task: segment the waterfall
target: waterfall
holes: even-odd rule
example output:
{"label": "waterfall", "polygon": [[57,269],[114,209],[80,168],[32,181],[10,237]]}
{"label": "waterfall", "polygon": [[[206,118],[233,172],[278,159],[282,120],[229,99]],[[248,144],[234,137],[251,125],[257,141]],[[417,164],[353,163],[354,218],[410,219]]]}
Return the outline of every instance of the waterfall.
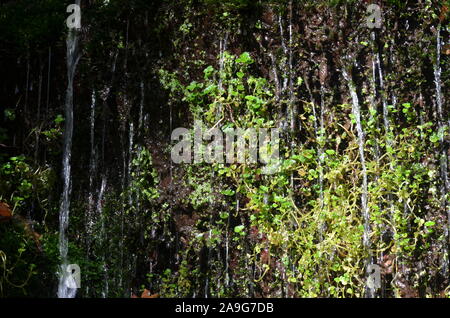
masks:
{"label": "waterfall", "polygon": [[[128,197],[123,197],[123,202],[122,207],[120,213],[121,213],[120,218],[121,218],[120,229],[121,234],[120,237],[120,269],[119,284],[119,288],[123,288],[124,257],[124,244],[125,208],[127,204],[127,199],[130,207],[132,203],[132,199],[131,192],[129,191],[131,184],[131,173],[132,155],[134,132],[133,124],[130,118],[129,128],[128,145],[127,151],[123,157],[123,167],[122,188],[122,192],[125,193],[128,191]],[[125,141],[124,143],[124,149],[125,147]]]}
{"label": "waterfall", "polygon": [[[89,190],[88,203],[89,207],[86,221],[86,225],[87,241],[92,233],[93,220],[92,218],[95,205],[94,190],[94,178],[96,174],[97,167],[97,163],[95,149],[95,109],[96,105],[95,90],[92,92],[91,101],[90,128],[90,153],[89,176]],[[89,241],[87,247],[89,254]]]}
{"label": "waterfall", "polygon": [[[140,103],[139,114],[138,129],[141,130],[143,125],[144,117],[143,113],[144,109],[145,93],[145,88],[144,83],[141,79],[140,86],[140,92],[141,96]],[[139,133],[142,133],[140,130]]]}
{"label": "waterfall", "polygon": [[278,76],[276,61],[274,54],[271,52],[270,51],[269,55],[271,59],[272,65],[272,69],[273,79],[275,84],[276,100],[277,101],[279,100],[280,94],[280,86]]}
{"label": "waterfall", "polygon": [[[320,206],[322,211],[324,204],[324,196],[323,192],[324,184],[324,174],[323,172],[325,156],[323,147],[323,143],[325,140],[324,132],[325,134],[324,121],[324,109],[325,105],[324,96],[325,90],[324,85],[325,84],[321,83],[321,101],[320,108],[319,127],[317,127],[316,118],[314,122],[314,126],[318,143],[319,173],[320,198]],[[321,224],[319,229],[321,237],[324,229],[325,224]],[[315,110],[315,106],[313,106],[313,111],[315,119],[316,117]]]}
{"label": "waterfall", "polygon": [[[388,133],[390,128],[389,116],[388,111],[384,81],[383,71],[381,63],[381,55],[380,50],[377,50],[376,55],[374,52],[373,63],[373,73],[374,87],[376,91],[376,76],[378,73],[380,91],[379,93],[381,98],[383,115],[383,122],[386,133]],[[372,32],[372,40],[375,46],[376,38],[375,32]]]}
{"label": "waterfall", "polygon": [[[280,28],[281,46],[285,56],[289,56],[289,52],[287,46],[285,42],[284,35],[283,26],[283,22],[281,14],[280,14],[278,18],[279,28]],[[285,76],[284,76],[282,85],[281,92],[285,92],[288,82],[288,80],[289,76]],[[288,63],[285,63],[283,70],[285,74],[286,75],[287,71],[286,68],[289,67]]]}
{"label": "waterfall", "polygon": [[[130,118],[129,131],[127,157],[124,156],[124,172],[123,191],[128,191],[128,198],[125,197],[123,198],[124,202],[121,212],[121,229],[120,252],[121,267],[120,272],[120,281],[119,286],[123,288],[123,282],[124,260],[124,239],[125,217],[125,212],[126,200],[128,200],[129,207],[131,207],[133,202],[132,194],[130,190],[131,186],[132,162],[132,153],[134,144],[134,126],[132,121]],[[131,266],[130,261],[126,265]],[[127,269],[131,272],[131,267]],[[124,294],[125,296],[125,289]]]}
{"label": "waterfall", "polygon": [[[219,91],[223,91],[222,80],[222,73],[224,66],[224,54],[227,49],[228,32],[227,32],[222,40],[219,41],[219,72],[218,87]],[[219,120],[222,116],[222,106],[219,102],[217,112],[217,117]]]}
{"label": "waterfall", "polygon": [[[358,96],[350,73],[349,75],[346,70],[343,70],[343,75],[348,84],[352,100],[352,113],[356,122],[356,126],[360,161],[362,168],[362,182],[361,205],[364,224],[363,244],[367,251],[370,249],[370,241],[369,237],[370,231],[370,219],[368,207],[368,191],[367,170],[365,160],[364,148],[365,140],[364,132],[362,127],[361,118],[361,111]],[[373,298],[375,294],[375,289],[367,287],[367,293],[368,297]],[[370,255],[366,261],[366,269],[372,261]],[[366,276],[369,274],[366,270]]]}
{"label": "waterfall", "polygon": [[230,215],[229,213],[227,220],[227,226],[225,236],[226,234],[225,243],[225,287],[228,288],[229,288],[230,283],[229,274],[229,264],[230,260],[229,253],[229,241],[230,221]]}
{"label": "waterfall", "polygon": [[[133,154],[132,156],[134,144],[134,126],[132,122],[131,122],[129,126],[129,139],[128,158],[128,169],[127,173],[128,177],[128,187],[132,186],[131,185],[132,171],[132,160]],[[129,205],[132,206],[133,202],[131,191],[129,191],[129,195],[128,200]]]}
{"label": "waterfall", "polygon": [[[105,216],[103,213],[103,209],[104,195],[106,187],[106,175],[107,174],[103,175],[99,193],[97,201],[97,214],[101,220],[101,238],[102,242],[105,242],[107,238],[106,236],[105,221]],[[106,262],[106,256],[107,250],[105,250],[102,256],[103,267],[104,279],[104,284],[102,292],[102,297],[104,298],[108,297],[109,288],[108,277],[108,272]]]}
{"label": "waterfall", "polygon": [[224,64],[224,53],[227,49],[227,47],[228,33],[226,33],[223,39],[219,41],[219,90],[223,89],[222,88],[222,78],[220,75],[220,74],[223,70]]}
{"label": "waterfall", "polygon": [[[288,75],[289,81],[289,91],[290,113],[290,117],[291,135],[292,133],[291,140],[291,148],[295,148],[294,135],[296,128],[296,112],[297,114],[296,106],[294,98],[293,77],[293,44],[292,21],[292,0],[289,3],[289,24],[288,28],[289,32],[289,52],[288,63],[289,77]],[[293,174],[291,177],[291,183],[293,186]]]}
{"label": "waterfall", "polygon": [[[379,102],[377,97],[380,96],[382,106],[384,131],[386,143],[386,147],[392,146],[392,140],[390,134],[390,125],[388,108],[387,103],[387,95],[384,84],[383,73],[381,62],[381,53],[378,48],[377,52],[373,51],[372,56],[372,74],[373,96],[371,104],[373,110],[377,111],[377,102]],[[391,224],[395,224],[395,221],[393,217],[394,213],[394,206],[391,193],[387,194],[388,208],[390,212],[389,217]],[[380,151],[378,142],[375,142],[375,160],[379,163],[380,155]],[[392,230],[393,229],[389,229],[389,225],[379,224],[380,232]],[[376,46],[377,40],[375,31],[372,31],[371,35],[374,48]],[[380,248],[380,254],[379,258],[382,262],[385,253]],[[389,168],[394,171],[393,160],[389,160]],[[374,181],[378,182],[380,176],[376,175]],[[385,208],[381,204],[378,204],[381,211]],[[382,289],[382,296],[383,296],[385,288],[383,284]],[[377,74],[379,81],[379,91],[377,85]],[[401,263],[401,257],[399,254],[398,258],[398,262]],[[374,117],[370,114],[371,119]]]}
{"label": "waterfall", "polygon": [[448,128],[447,123],[444,117],[441,88],[442,84],[441,79],[441,68],[440,63],[442,44],[440,37],[440,32],[441,26],[439,23],[436,33],[436,62],[434,66],[434,78],[436,94],[435,101],[437,109],[438,125],[441,145],[442,144],[440,156],[440,163],[441,177],[443,181],[441,190],[442,194],[442,205],[446,212],[447,216],[447,226],[444,233],[447,241],[447,252],[442,265],[442,271],[444,276],[447,277],[449,273],[450,243],[450,208],[447,203],[447,198],[449,189],[448,168],[448,160],[447,151],[445,145],[444,135],[447,128]]}
{"label": "waterfall", "polygon": [[25,95],[24,110],[24,114],[26,117],[28,102],[28,98],[30,87],[30,59],[29,52],[27,52],[27,63],[26,82]]}
{"label": "waterfall", "polygon": [[[134,196],[132,191],[131,190],[133,176],[132,175],[132,165],[133,157],[134,141],[134,137],[135,133],[134,130],[134,126],[132,122],[130,122],[129,129],[129,138],[128,161],[128,172],[127,170],[128,178],[128,204],[130,209],[132,208],[135,202],[134,201]],[[131,256],[130,262],[128,263],[129,267],[129,269],[128,267],[129,272],[135,272],[135,270],[134,265],[136,261],[134,252]],[[136,213],[135,210],[134,213]]]}
{"label": "waterfall", "polygon": [[[86,237],[86,256],[88,260],[90,256],[90,252],[91,238],[93,231],[94,219],[93,219],[95,207],[94,177],[95,177],[97,169],[97,163],[95,149],[95,118],[96,96],[95,90],[93,90],[91,97],[90,129],[90,152],[89,175],[89,185],[88,204],[88,208],[86,211],[85,225]],[[86,286],[86,295],[88,295],[89,290],[89,286]]]}
{"label": "waterfall", "polygon": [[[292,0],[289,3],[289,24],[288,28],[289,32],[289,41],[288,60],[288,64],[289,96],[289,117],[288,121],[290,124],[290,131],[291,135],[290,146],[290,150],[292,155],[294,154],[295,144],[296,119],[296,107],[294,95],[293,78],[293,54],[292,19]],[[290,178],[290,183],[293,190],[294,187],[294,175],[291,171]]]}
{"label": "waterfall", "polygon": [[46,106],[46,116],[48,116],[49,105],[50,93],[50,85],[51,67],[51,59],[52,55],[51,51],[51,47],[49,47],[48,57],[48,61],[47,80],[47,87]]}
{"label": "waterfall", "polygon": [[[40,63],[38,90],[37,111],[36,117],[38,122],[40,121],[41,107],[42,88],[43,74],[44,64]],[[36,133],[35,138],[35,144],[36,142],[35,148],[34,159],[36,163],[38,162],[39,158],[39,150],[40,138],[40,134]]]}
{"label": "waterfall", "polygon": [[[60,298],[74,298],[76,294],[76,289],[68,288],[68,280],[72,276],[68,276],[66,271],[68,263],[67,255],[68,253],[68,239],[66,233],[69,223],[70,200],[71,186],[71,154],[73,130],[73,83],[76,66],[80,57],[78,50],[78,36],[77,31],[72,29],[68,33],[66,42],[67,46],[67,69],[68,83],[66,92],[65,109],[65,125],[64,134],[63,157],[62,165],[63,179],[64,180],[59,213],[59,251],[62,264],[60,268],[58,289],[57,296]],[[80,0],[75,2],[80,5]]]}

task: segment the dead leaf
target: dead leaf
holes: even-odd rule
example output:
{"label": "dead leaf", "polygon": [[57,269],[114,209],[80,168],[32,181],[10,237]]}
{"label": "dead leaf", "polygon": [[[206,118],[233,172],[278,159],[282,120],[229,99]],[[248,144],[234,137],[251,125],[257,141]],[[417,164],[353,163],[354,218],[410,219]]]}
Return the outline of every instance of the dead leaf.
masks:
{"label": "dead leaf", "polygon": [[159,294],[151,294],[150,290],[144,289],[143,294],[142,292],[141,298],[159,298]]}
{"label": "dead leaf", "polygon": [[12,218],[12,212],[8,204],[4,203],[5,202],[0,202],[0,222],[2,222],[7,221]]}
{"label": "dead leaf", "polygon": [[450,44],[448,44],[444,46],[442,52],[442,53],[446,55],[450,55]]}

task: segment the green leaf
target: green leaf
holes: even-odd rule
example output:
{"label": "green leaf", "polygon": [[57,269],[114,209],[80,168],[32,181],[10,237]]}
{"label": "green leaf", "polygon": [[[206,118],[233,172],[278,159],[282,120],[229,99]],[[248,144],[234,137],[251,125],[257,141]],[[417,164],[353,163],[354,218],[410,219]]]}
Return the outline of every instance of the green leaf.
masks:
{"label": "green leaf", "polygon": [[294,277],[290,277],[289,276],[288,281],[292,283],[296,283],[297,281],[298,280]]}
{"label": "green leaf", "polygon": [[260,187],[261,191],[265,192],[266,194],[269,190],[269,188],[265,186],[261,185]]}
{"label": "green leaf", "polygon": [[432,143],[437,143],[439,140],[439,136],[436,134],[434,134],[429,137],[429,138]]}
{"label": "green leaf", "polygon": [[229,217],[229,213],[227,212],[222,212],[221,211],[220,216],[222,219],[227,219]]}
{"label": "green leaf", "polygon": [[63,116],[59,114],[58,114],[54,121],[57,125],[58,124],[64,121],[65,120]]}
{"label": "green leaf", "polygon": [[192,91],[198,87],[196,86],[199,86],[197,82],[193,81],[194,82],[191,82],[189,86],[186,87],[187,90]]}
{"label": "green leaf", "polygon": [[227,190],[222,190],[221,193],[227,196],[233,196],[235,193],[236,192],[230,189],[225,189]]}
{"label": "green leaf", "polygon": [[245,52],[240,55],[240,57],[235,61],[238,63],[246,64],[250,64],[254,62],[253,61],[249,53],[247,52]]}
{"label": "green leaf", "polygon": [[208,66],[203,72],[204,72],[204,78],[207,79],[209,78],[212,73],[213,73],[214,69],[212,66]]}
{"label": "green leaf", "polygon": [[244,229],[244,225],[237,225],[239,226],[235,226],[234,231],[236,233],[242,233]]}
{"label": "green leaf", "polygon": [[15,118],[15,113],[13,109],[12,109],[6,108],[8,109],[5,109],[4,113],[6,118],[9,120],[13,121]]}

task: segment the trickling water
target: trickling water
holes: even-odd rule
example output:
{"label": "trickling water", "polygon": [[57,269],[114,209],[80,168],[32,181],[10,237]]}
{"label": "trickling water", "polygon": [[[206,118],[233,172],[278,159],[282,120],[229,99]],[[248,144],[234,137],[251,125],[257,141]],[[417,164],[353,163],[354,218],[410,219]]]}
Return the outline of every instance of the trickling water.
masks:
{"label": "trickling water", "polygon": [[[381,63],[381,54],[379,50],[377,52],[373,52],[372,61],[373,75],[372,83],[374,92],[371,106],[373,110],[377,109],[375,101],[379,95],[381,100],[383,116],[383,122],[386,142],[387,146],[392,146],[392,141],[390,135],[390,126],[387,102],[387,93],[385,89],[384,82],[383,71]],[[387,195],[388,203],[388,208],[390,212],[389,217],[392,224],[396,224],[393,217],[394,213],[394,207],[391,193]],[[375,142],[375,159],[378,163],[380,156],[380,151],[378,142]],[[380,232],[389,230],[389,225],[379,224]],[[374,31],[371,34],[374,47],[376,44],[376,35]],[[382,260],[384,256],[383,249],[380,248],[380,254],[379,259]],[[394,169],[392,160],[390,160],[389,164],[390,170]],[[385,287],[383,283],[382,288],[382,298],[385,291]],[[379,85],[379,92],[377,85],[377,75],[378,73]],[[380,211],[384,208],[380,203],[379,205]],[[379,178],[377,174],[375,178],[376,183]],[[399,255],[398,262],[402,262]],[[371,119],[373,119],[373,115],[371,114]]]}
{"label": "trickling water", "polygon": [[[378,129],[378,120],[375,119],[374,114],[375,113],[376,115],[377,107],[377,97],[379,94],[377,87],[377,74],[378,66],[377,59],[375,55],[375,53],[373,53],[372,62],[372,84],[374,93],[371,99],[370,106],[369,116],[371,121],[376,123]],[[375,141],[374,148],[375,158],[377,161],[380,156],[380,152],[379,145],[377,141]],[[383,93],[382,91],[381,94]],[[387,130],[386,133],[387,135]]]}
{"label": "trickling water", "polygon": [[[288,75],[289,83],[289,90],[290,112],[290,123],[292,136],[291,137],[291,148],[295,148],[295,140],[294,135],[296,127],[296,106],[294,98],[295,97],[294,93],[293,72],[293,43],[292,20],[292,0],[289,3],[289,24],[288,28],[289,32],[289,50],[288,65],[289,77]],[[291,175],[291,183],[293,183],[293,175]]]}
{"label": "trickling water", "polygon": [[377,62],[379,77],[380,85],[381,95],[383,110],[383,118],[385,130],[388,132],[390,128],[390,124],[388,110],[385,92],[385,88],[384,84],[383,73],[380,58],[380,52],[378,52],[377,57]]}
{"label": "trickling water", "polygon": [[[291,154],[294,155],[295,143],[296,117],[296,104],[294,98],[295,97],[293,83],[293,45],[292,22],[292,0],[289,3],[289,24],[288,28],[289,32],[289,39],[288,62],[288,70],[289,92],[289,108],[288,121],[290,124],[291,139],[290,142]],[[295,173],[291,172],[290,177],[290,183],[292,190],[294,187],[294,174]]]}
{"label": "trickling water", "polygon": [[28,98],[30,87],[30,62],[29,51],[27,54],[27,65],[26,82],[25,96],[24,111],[25,115],[26,115],[28,103]]}
{"label": "trickling water", "polygon": [[[131,122],[129,126],[129,139],[128,158],[128,169],[127,173],[128,177],[128,188],[131,184],[131,179],[132,171],[131,173],[132,161],[132,156],[134,144],[134,126],[132,122]],[[128,198],[129,202],[128,202],[130,206],[132,206],[133,202],[131,191],[129,191],[129,196]]]}
{"label": "trickling water", "polygon": [[[367,171],[365,161],[364,146],[365,142],[365,138],[364,133],[362,127],[361,118],[361,114],[358,96],[352,79],[344,69],[343,74],[345,79],[347,80],[352,99],[352,113],[356,122],[356,127],[358,139],[359,154],[362,167],[363,184],[362,182],[363,189],[361,198],[362,204],[362,209],[364,220],[368,225],[369,218],[367,206]],[[365,227],[364,236],[364,245],[369,247],[368,228],[369,227]]]}
{"label": "trickling water", "polygon": [[138,127],[140,133],[142,128],[143,122],[144,117],[143,114],[145,95],[145,88],[144,83],[142,80],[140,83],[140,92],[141,96],[139,114],[139,118]]}
{"label": "trickling water", "polygon": [[318,151],[319,159],[319,166],[320,172],[319,176],[320,188],[320,193],[321,207],[323,207],[323,202],[324,198],[323,193],[323,172],[322,170],[324,165],[324,161],[325,157],[323,147],[323,143],[325,139],[324,135],[325,131],[324,124],[324,107],[325,109],[324,93],[325,93],[323,84],[322,86],[321,84],[321,104],[319,120],[319,132],[317,132],[317,124],[315,125],[316,133],[317,137],[318,135],[319,147]]}
{"label": "trickling water", "polygon": [[[314,117],[313,126],[317,142],[318,161],[319,179],[319,196],[321,210],[323,207],[323,199],[324,201],[323,192],[323,177],[324,153],[323,146],[325,129],[324,128],[324,120],[325,98],[325,76],[321,76],[320,97],[320,111],[319,115],[316,109],[316,104],[311,93],[311,101],[313,116]],[[322,240],[322,233],[323,227],[319,225],[319,234]],[[320,72],[322,73],[322,69]]]}
{"label": "trickling water", "polygon": [[[122,189],[123,192],[129,191],[131,184],[131,170],[133,142],[134,136],[134,131],[133,124],[130,119],[129,129],[128,146],[127,152],[123,155],[123,166]],[[123,289],[123,274],[125,269],[124,266],[124,245],[125,209],[127,201],[128,199],[128,203],[131,207],[132,201],[132,197],[130,192],[128,192],[128,198],[124,197],[123,200],[124,200],[120,214],[121,222],[120,229],[121,227],[120,244],[119,248],[120,250],[120,267],[119,284],[119,288]],[[124,296],[127,296],[124,289]]]}
{"label": "trickling water", "polygon": [[[379,93],[381,98],[383,114],[383,120],[384,126],[386,133],[389,132],[390,126],[389,116],[388,111],[388,107],[386,97],[386,93],[384,84],[384,80],[383,71],[381,63],[381,54],[379,49],[374,57],[373,66],[373,70],[374,80],[375,82],[375,77],[377,72],[378,74],[380,88],[380,92]],[[376,38],[375,36],[375,32],[372,32],[372,39],[375,43]]]}
{"label": "trickling water", "polygon": [[[226,33],[223,39],[219,41],[219,73],[221,73],[223,69],[224,65],[224,53],[227,49],[227,47],[228,33]],[[220,75],[219,80],[219,89],[222,89],[222,79]]]}
{"label": "trickling water", "polygon": [[[219,91],[223,91],[222,80],[222,74],[221,76],[224,66],[224,58],[225,58],[224,54],[227,49],[228,32],[227,32],[222,40],[219,41],[219,72],[218,87]],[[222,115],[222,106],[219,102],[217,112],[217,119],[220,119]]]}
{"label": "trickling water", "polygon": [[280,97],[281,91],[278,75],[276,61],[275,57],[273,53],[270,53],[270,57],[272,62],[272,69],[273,77],[275,84],[276,101],[278,101]]}
{"label": "trickling water", "polygon": [[[364,148],[365,140],[364,132],[362,127],[361,118],[361,111],[358,97],[355,86],[352,79],[351,74],[349,74],[343,69],[343,75],[348,84],[352,100],[352,113],[356,122],[356,126],[360,161],[362,168],[362,184],[361,203],[362,213],[364,222],[363,245],[368,251],[370,247],[370,241],[369,237],[370,231],[370,219],[367,202],[368,190],[367,174],[367,170],[365,160]],[[373,298],[376,291],[371,288],[367,288],[368,292],[368,297]],[[370,264],[371,260],[369,256],[366,266]]]}
{"label": "trickling water", "polygon": [[[285,57],[289,54],[287,46],[285,42],[284,36],[283,25],[283,20],[281,14],[278,17],[278,21],[280,30],[281,44]],[[289,77],[290,76],[286,76],[288,72],[287,68],[289,67],[288,63],[284,63],[283,68],[284,73],[282,86],[281,91],[281,92],[285,92],[288,83]]]}
{"label": "trickling water", "polygon": [[49,47],[48,58],[48,62],[47,79],[47,90],[46,107],[46,116],[48,113],[49,106],[50,90],[50,85],[51,67],[51,58],[52,54],[51,51],[51,47]]}
{"label": "trickling water", "polygon": [[[89,187],[88,204],[88,208],[86,211],[85,229],[86,231],[86,256],[89,260],[90,252],[91,239],[93,231],[94,219],[93,219],[95,208],[95,197],[94,182],[94,178],[96,174],[97,166],[97,160],[95,152],[95,115],[96,99],[95,90],[93,90],[91,97],[90,129],[90,153],[89,176]],[[86,286],[86,293],[88,296],[89,290],[89,286]]]}
{"label": "trickling water", "polygon": [[[87,239],[89,239],[92,233],[92,228],[94,221],[92,218],[94,209],[95,209],[94,186],[93,186],[97,168],[97,163],[95,151],[95,110],[96,104],[95,89],[92,93],[91,100],[90,128],[90,150],[89,185],[89,193],[88,202],[89,206],[87,219],[86,221],[86,225]],[[89,242],[88,244],[88,251],[89,249]]]}
{"label": "trickling water", "polygon": [[[438,115],[439,128],[441,132],[445,130],[447,124],[444,117],[441,88],[442,84],[441,79],[441,71],[440,60],[441,56],[442,44],[440,37],[440,24],[437,30],[437,46],[436,63],[434,69],[435,82],[436,94],[436,103]],[[447,165],[447,157],[444,149],[443,151],[442,158],[446,160],[441,160],[441,164],[444,165],[442,168],[444,184],[445,188],[448,189],[449,185]],[[444,141],[444,134],[442,133],[440,135],[442,144]]]}
{"label": "trickling water", "polygon": [[[66,234],[69,223],[70,195],[71,189],[71,163],[70,165],[73,130],[73,83],[76,66],[80,57],[78,50],[78,35],[76,30],[69,30],[67,38],[67,67],[68,83],[66,92],[65,111],[65,123],[62,167],[64,181],[59,214],[59,250],[62,263],[60,268],[58,290],[57,294],[59,298],[74,298],[76,294],[76,289],[68,287],[68,280],[71,276],[66,273],[68,262],[67,258],[68,250],[68,240]],[[80,0],[75,2],[80,5]]]}
{"label": "trickling water", "polygon": [[[128,197],[128,206],[131,208],[133,205],[133,195],[131,191],[130,190],[132,183],[132,162],[133,158],[134,140],[134,126],[133,122],[130,122],[129,127],[129,136],[128,159],[127,181]],[[127,269],[129,273],[134,272],[133,268],[135,259],[131,258],[131,261],[128,261],[128,267]],[[124,217],[122,217],[122,232],[124,227],[123,223],[124,221]],[[121,254],[123,255],[123,247],[122,248]],[[124,238],[122,235],[122,243]],[[133,257],[134,253],[130,256]]]}
{"label": "trickling water", "polygon": [[[38,91],[37,110],[36,119],[38,122],[40,121],[41,107],[42,87],[43,75],[44,64],[41,64],[40,67],[39,76]],[[39,154],[40,134],[35,133],[35,150],[34,159],[37,163]]]}
{"label": "trickling water", "polygon": [[[447,203],[449,187],[448,170],[448,158],[446,148],[444,145],[445,142],[444,137],[444,132],[447,127],[447,123],[444,117],[442,102],[442,95],[441,88],[442,84],[441,79],[441,68],[440,63],[442,44],[440,37],[440,33],[441,25],[439,24],[437,28],[436,41],[436,61],[434,67],[434,78],[436,94],[435,99],[437,110],[438,124],[440,135],[440,141],[443,146],[440,155],[440,161],[441,177],[443,181],[442,186],[442,205],[447,213],[447,226],[445,230],[445,234],[447,241],[447,249],[450,248],[450,207]],[[443,274],[444,276],[448,276],[449,268],[450,251],[448,249],[446,255],[444,258],[442,266]]]}
{"label": "trickling water", "polygon": [[229,263],[229,227],[230,215],[228,218],[226,234],[225,243],[225,287],[228,288],[229,286]]}
{"label": "trickling water", "polygon": [[[105,221],[105,216],[103,215],[103,211],[104,195],[106,187],[106,175],[107,174],[103,175],[99,193],[97,201],[97,208],[96,206],[98,216],[101,220],[101,238],[104,243],[106,239]],[[108,273],[106,259],[106,255],[107,251],[105,251],[102,256],[103,267],[104,277],[104,283],[102,293],[102,297],[104,298],[108,297],[109,287],[108,277]]]}

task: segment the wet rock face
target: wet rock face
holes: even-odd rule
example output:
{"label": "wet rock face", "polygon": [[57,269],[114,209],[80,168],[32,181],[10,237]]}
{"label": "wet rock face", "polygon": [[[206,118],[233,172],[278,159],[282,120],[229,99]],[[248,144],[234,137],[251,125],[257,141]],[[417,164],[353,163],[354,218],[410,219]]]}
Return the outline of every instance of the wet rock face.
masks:
{"label": "wet rock face", "polygon": [[[248,285],[254,284],[255,294],[263,297],[284,296],[305,296],[305,290],[314,290],[318,296],[326,296],[331,287],[302,279],[325,263],[333,267],[330,278],[318,278],[320,283],[341,286],[334,279],[345,275],[340,265],[348,258],[361,259],[363,251],[340,250],[328,259],[314,262],[315,250],[308,257],[310,264],[300,257],[323,242],[317,230],[293,242],[313,222],[293,223],[311,212],[311,206],[324,206],[317,188],[324,187],[335,210],[348,211],[332,200],[357,198],[344,217],[361,216],[359,191],[362,176],[348,82],[353,83],[367,140],[363,153],[368,164],[368,182],[381,192],[368,196],[372,207],[378,206],[385,219],[393,223],[386,211],[392,203],[399,211],[413,204],[417,219],[408,219],[402,226],[410,230],[404,239],[421,240],[414,251],[397,252],[402,246],[371,258],[382,267],[382,275],[391,279],[396,275],[396,264],[402,263],[397,279],[398,296],[413,297],[419,295],[414,286],[426,279],[409,270],[422,262],[429,278],[434,276],[434,294],[448,281],[438,275],[434,265],[440,262],[443,246],[433,245],[433,257],[422,247],[442,234],[447,219],[442,207],[441,155],[450,153],[448,135],[430,145],[395,149],[392,156],[383,149],[387,143],[382,118],[383,98],[388,106],[394,146],[403,142],[403,129],[428,122],[437,125],[436,89],[434,71],[437,29],[441,27],[441,70],[443,120],[448,117],[448,103],[444,89],[449,81],[448,8],[439,4],[429,8],[424,0],[408,5],[385,1],[382,29],[370,29],[365,22],[366,8],[371,1],[340,2],[336,5],[303,1],[273,2],[235,6],[225,2],[181,1],[153,1],[139,8],[126,4],[89,12],[80,36],[83,53],[75,79],[75,110],[73,166],[73,206],[77,207],[69,241],[83,251],[85,222],[95,222],[93,242],[88,244],[88,259],[111,266],[110,281],[118,289],[139,288],[143,284],[152,284],[150,291],[174,296],[167,281],[176,276],[180,296],[202,295],[207,284],[217,296],[225,284],[230,292],[224,296],[249,296]],[[191,127],[194,116],[182,90],[193,81],[203,83],[207,65],[220,69],[220,55],[225,43],[229,54],[238,56],[247,51],[255,62],[249,66],[249,74],[267,79],[264,89],[274,93],[265,118],[273,120],[293,142],[282,155],[313,149],[315,156],[327,154],[326,159],[295,156],[296,168],[272,179],[259,176],[248,181],[240,171],[211,171],[202,166],[176,166],[170,160],[170,133],[176,127]],[[17,121],[9,121],[1,113],[0,128],[6,127],[11,133],[5,141],[0,139],[0,158],[28,152],[38,165],[60,167],[59,138],[39,143],[29,140],[38,125],[48,135],[61,132],[61,126],[52,126],[52,119],[61,112],[66,81],[64,42],[54,42],[48,63],[48,43],[37,41],[40,54],[23,53],[18,64],[8,56],[0,61],[5,73],[15,74],[14,84],[2,81],[0,99],[2,105],[18,105]],[[401,191],[417,197],[400,200],[389,182],[397,178],[405,178],[403,185],[415,183],[414,176],[404,176],[416,166],[408,160],[420,162],[430,173],[421,177],[428,185]],[[97,215],[84,217],[84,202],[95,201],[99,190],[88,190],[90,177],[87,168],[91,159],[97,164],[92,188],[100,188],[102,176],[109,181]],[[245,104],[225,105],[229,96],[221,101],[228,112],[225,121],[248,118]],[[384,244],[383,248],[398,243],[393,230],[383,223],[382,234],[373,235],[374,244]],[[94,113],[93,150],[90,156],[89,100],[93,90],[97,91],[98,100]],[[141,162],[130,168],[142,150],[149,150],[153,176]],[[438,230],[425,235],[422,220],[436,220]],[[10,208],[0,202],[0,222],[10,218]],[[174,75],[166,88],[161,83],[161,69]],[[45,106],[47,66],[50,70],[49,103]],[[409,163],[392,170],[385,158]],[[31,207],[39,211],[39,205],[31,201],[18,208],[19,214]],[[372,67],[378,55],[384,83]],[[286,224],[292,229],[284,243],[280,228]],[[212,102],[206,98],[200,103],[203,116]],[[273,200],[286,197],[291,192],[292,201],[274,204]],[[270,188],[265,199],[259,196],[262,185]],[[243,192],[232,196],[222,195],[224,189]],[[39,119],[35,108],[40,97],[42,111]],[[322,232],[333,231],[331,224],[322,224]],[[388,175],[386,184],[376,184],[383,174]],[[325,141],[317,142],[323,124]],[[235,76],[236,71],[222,70],[229,77]],[[394,296],[393,286],[388,286],[387,296]],[[343,78],[343,71],[348,72],[351,81]],[[105,246],[110,246],[114,253],[105,253]],[[258,206],[264,199],[269,209]],[[425,142],[437,136],[421,137]],[[273,219],[294,215],[293,219]],[[341,161],[347,164],[333,170]],[[101,236],[101,219],[105,220]],[[137,183],[141,188],[130,191]],[[57,219],[48,221],[53,227]],[[382,204],[372,203],[385,198]],[[245,224],[245,233],[238,230]]]}
{"label": "wet rock face", "polygon": [[321,86],[324,86],[327,82],[329,78],[328,67],[326,59],[323,58],[320,64],[319,69],[319,78]]}

